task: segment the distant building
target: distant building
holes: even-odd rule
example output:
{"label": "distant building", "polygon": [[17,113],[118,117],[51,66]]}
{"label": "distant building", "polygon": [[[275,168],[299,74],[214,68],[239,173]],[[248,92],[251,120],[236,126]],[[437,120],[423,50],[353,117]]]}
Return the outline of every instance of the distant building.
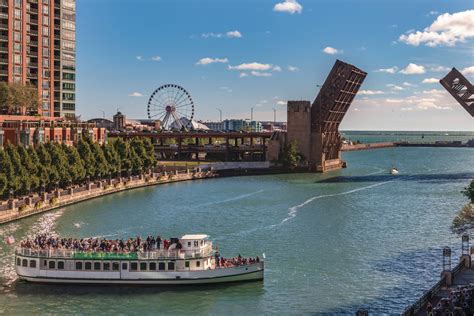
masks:
{"label": "distant building", "polygon": [[224,122],[203,122],[203,124],[207,126],[210,129],[208,130],[217,131],[223,131],[225,130],[224,126]]}
{"label": "distant building", "polygon": [[122,130],[125,128],[126,122],[126,116],[119,111],[113,117],[113,128],[116,130]]}
{"label": "distant building", "polygon": [[262,123],[258,121],[253,121],[242,119],[227,119],[221,122],[207,122],[203,123],[211,130],[216,131],[242,131],[255,132],[259,132],[263,131]]}
{"label": "distant building", "polygon": [[89,123],[93,123],[97,126],[95,127],[104,128],[108,130],[112,130],[114,127],[114,122],[108,119],[102,118],[95,118],[87,121]]}

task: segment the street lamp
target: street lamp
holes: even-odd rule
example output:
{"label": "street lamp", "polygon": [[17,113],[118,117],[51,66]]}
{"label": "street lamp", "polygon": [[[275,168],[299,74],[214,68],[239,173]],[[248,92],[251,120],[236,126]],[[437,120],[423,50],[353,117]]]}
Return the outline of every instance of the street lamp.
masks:
{"label": "street lamp", "polygon": [[219,111],[220,115],[220,122],[222,122],[222,109],[218,108],[216,109]]}
{"label": "street lamp", "polygon": [[253,121],[253,112],[254,108],[252,106],[251,108],[251,121]]}
{"label": "street lamp", "polygon": [[276,122],[276,110],[277,109],[273,108],[274,114],[274,125]]}
{"label": "street lamp", "polygon": [[89,175],[85,178],[87,178],[87,183],[90,184],[90,176]]}
{"label": "street lamp", "polygon": [[11,201],[13,198],[14,192],[13,188],[10,188],[9,193],[9,197]]}

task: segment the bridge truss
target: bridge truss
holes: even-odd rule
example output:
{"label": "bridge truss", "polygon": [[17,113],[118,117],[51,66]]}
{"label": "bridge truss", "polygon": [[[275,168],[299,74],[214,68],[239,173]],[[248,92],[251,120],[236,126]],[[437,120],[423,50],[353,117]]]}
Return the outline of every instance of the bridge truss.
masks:
{"label": "bridge truss", "polygon": [[440,80],[441,85],[447,90],[466,111],[474,118],[474,89],[472,84],[454,67],[445,77]]}

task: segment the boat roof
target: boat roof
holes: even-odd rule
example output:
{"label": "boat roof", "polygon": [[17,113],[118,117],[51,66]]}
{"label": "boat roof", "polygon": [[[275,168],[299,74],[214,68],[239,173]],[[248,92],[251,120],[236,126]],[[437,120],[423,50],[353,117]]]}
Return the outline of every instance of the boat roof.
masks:
{"label": "boat roof", "polygon": [[205,234],[188,234],[181,237],[182,240],[198,240],[208,238],[209,236]]}

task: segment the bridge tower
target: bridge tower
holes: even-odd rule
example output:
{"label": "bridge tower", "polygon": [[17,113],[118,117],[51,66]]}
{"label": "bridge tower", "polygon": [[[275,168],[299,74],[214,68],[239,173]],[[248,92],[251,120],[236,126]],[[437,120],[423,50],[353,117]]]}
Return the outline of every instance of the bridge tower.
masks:
{"label": "bridge tower", "polygon": [[474,87],[456,68],[452,68],[452,69],[445,77],[440,80],[441,85],[449,92],[468,113],[474,118]]}

